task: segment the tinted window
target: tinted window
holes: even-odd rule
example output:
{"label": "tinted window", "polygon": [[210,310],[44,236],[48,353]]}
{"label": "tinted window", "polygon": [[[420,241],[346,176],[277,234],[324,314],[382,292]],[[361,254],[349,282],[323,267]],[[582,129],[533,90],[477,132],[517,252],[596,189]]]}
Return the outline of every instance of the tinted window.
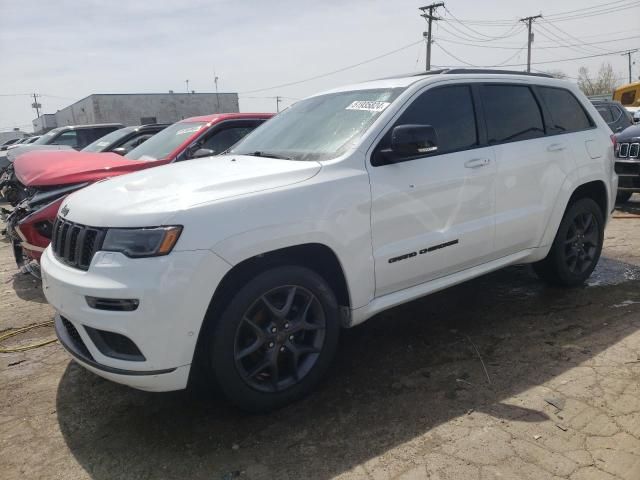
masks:
{"label": "tinted window", "polygon": [[614,119],[612,114],[609,108],[605,106],[598,106],[596,108],[599,113],[608,124],[613,123]]}
{"label": "tinted window", "polygon": [[[572,93],[564,89],[547,87],[540,87],[539,90],[545,104],[551,116],[552,129],[552,133],[558,133],[576,131],[587,129],[593,125],[591,120],[587,115],[584,109]],[[606,122],[610,121],[605,118]]]}
{"label": "tinted window", "polygon": [[[403,125],[431,125],[436,131],[438,142],[438,154],[448,153],[468,149],[478,145],[478,139],[473,102],[470,87],[461,85],[436,88],[428,91],[419,96],[402,114],[394,126]],[[378,146],[376,151],[389,148],[392,130],[390,129]],[[378,166],[387,162],[381,156],[374,154],[373,164]]]}
{"label": "tinted window", "polygon": [[482,97],[487,125],[488,143],[498,143],[525,140],[544,136],[544,127],[540,109],[529,87],[513,85],[488,85],[482,87]]}
{"label": "tinted window", "polygon": [[255,127],[242,126],[244,127],[232,127],[217,131],[210,137],[204,141],[200,148],[210,149],[216,154],[221,153],[235,144],[253,130]]}
{"label": "tinted window", "polygon": [[631,90],[622,94],[620,102],[624,105],[632,105],[635,99],[636,94],[636,90]]}
{"label": "tinted window", "polygon": [[50,144],[57,145],[67,145],[73,148],[77,148],[78,144],[77,131],[71,130],[62,133],[53,140]]}
{"label": "tinted window", "polygon": [[131,133],[134,129],[134,127],[126,127],[121,129],[114,131],[104,136],[99,138],[82,149],[83,151],[92,152],[101,152],[114,143],[120,140]]}

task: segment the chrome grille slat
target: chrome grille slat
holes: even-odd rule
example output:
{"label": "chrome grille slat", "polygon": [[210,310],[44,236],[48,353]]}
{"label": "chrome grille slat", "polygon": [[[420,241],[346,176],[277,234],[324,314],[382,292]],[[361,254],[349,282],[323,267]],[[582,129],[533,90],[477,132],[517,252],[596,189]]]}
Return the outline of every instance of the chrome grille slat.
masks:
{"label": "chrome grille slat", "polygon": [[632,159],[636,159],[640,157],[640,142],[636,142],[630,143],[626,142],[624,143],[620,143],[617,152],[617,158],[623,159],[628,158]]}
{"label": "chrome grille slat", "polygon": [[102,245],[102,241],[106,232],[106,229],[85,226],[68,221],[58,216],[54,224],[52,242],[52,250],[55,256],[62,262],[72,267],[87,271],[94,255]]}

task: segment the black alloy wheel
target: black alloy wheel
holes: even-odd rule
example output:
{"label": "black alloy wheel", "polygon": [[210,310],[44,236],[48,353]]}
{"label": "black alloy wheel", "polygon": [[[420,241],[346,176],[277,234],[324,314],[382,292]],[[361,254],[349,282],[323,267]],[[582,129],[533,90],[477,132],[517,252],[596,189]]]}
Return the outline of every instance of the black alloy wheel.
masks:
{"label": "black alloy wheel", "polygon": [[568,206],[558,228],[554,241],[546,258],[534,264],[533,267],[538,276],[549,283],[564,286],[577,286],[582,285],[594,270],[599,260],[604,239],[604,216],[598,204],[592,198],[580,198]]}
{"label": "black alloy wheel", "polygon": [[327,371],[337,349],[340,327],[340,313],[335,294],[325,279],[309,268],[295,265],[272,266],[249,279],[241,279],[222,294],[227,299],[221,312],[211,311],[207,318],[203,343],[208,350],[209,366],[215,384],[232,403],[246,411],[263,412],[279,408],[303,397],[312,391]]}
{"label": "black alloy wheel", "polygon": [[581,275],[591,267],[596,257],[598,251],[599,239],[599,233],[596,219],[593,213],[589,212],[582,212],[574,218],[567,231],[567,235],[565,241],[565,259],[568,270],[575,275]]}
{"label": "black alloy wheel", "polygon": [[236,332],[234,354],[236,368],[245,382],[254,389],[266,392],[278,392],[283,391],[302,380],[317,362],[325,340],[325,316],[321,304],[315,295],[304,287],[292,285],[286,285],[270,290],[254,302],[244,314]]}

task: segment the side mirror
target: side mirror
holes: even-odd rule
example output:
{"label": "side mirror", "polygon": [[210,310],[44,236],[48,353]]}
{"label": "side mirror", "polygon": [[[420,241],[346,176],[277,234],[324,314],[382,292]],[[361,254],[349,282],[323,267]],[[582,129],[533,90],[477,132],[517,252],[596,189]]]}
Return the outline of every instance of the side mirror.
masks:
{"label": "side mirror", "polygon": [[124,156],[124,155],[128,153],[129,149],[125,147],[118,147],[114,149],[113,148],[112,153],[113,153]]}
{"label": "side mirror", "polygon": [[391,137],[391,150],[397,159],[401,159],[424,156],[434,153],[438,151],[438,144],[436,131],[431,125],[409,125],[401,125],[394,127]]}
{"label": "side mirror", "polygon": [[198,148],[191,156],[191,158],[198,158],[210,156],[215,155],[215,153],[213,150],[205,148]]}

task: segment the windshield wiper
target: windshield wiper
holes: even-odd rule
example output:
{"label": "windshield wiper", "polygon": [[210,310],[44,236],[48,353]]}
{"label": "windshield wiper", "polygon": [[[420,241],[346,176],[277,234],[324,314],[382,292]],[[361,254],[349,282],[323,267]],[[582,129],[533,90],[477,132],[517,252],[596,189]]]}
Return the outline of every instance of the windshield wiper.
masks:
{"label": "windshield wiper", "polygon": [[259,157],[272,158],[276,159],[293,160],[293,158],[282,155],[277,154],[270,152],[260,151],[256,151],[254,152],[245,154],[247,155]]}

